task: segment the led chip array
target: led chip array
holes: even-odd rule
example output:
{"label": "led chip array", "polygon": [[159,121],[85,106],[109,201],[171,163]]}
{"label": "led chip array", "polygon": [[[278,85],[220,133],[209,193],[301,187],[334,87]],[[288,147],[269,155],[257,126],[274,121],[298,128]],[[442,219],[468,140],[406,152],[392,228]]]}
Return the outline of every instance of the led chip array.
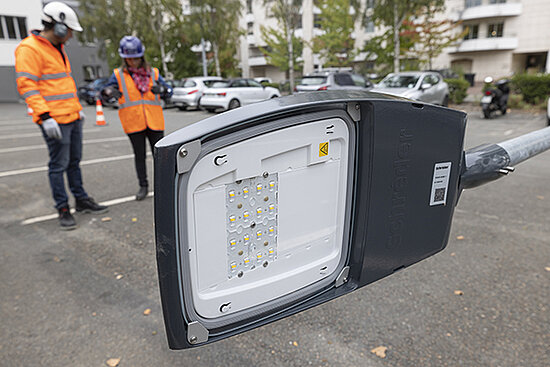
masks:
{"label": "led chip array", "polygon": [[234,182],[225,186],[226,197],[226,218],[228,278],[241,277],[249,271],[266,268],[269,263],[277,259],[278,193],[278,174],[263,173],[263,175]]}

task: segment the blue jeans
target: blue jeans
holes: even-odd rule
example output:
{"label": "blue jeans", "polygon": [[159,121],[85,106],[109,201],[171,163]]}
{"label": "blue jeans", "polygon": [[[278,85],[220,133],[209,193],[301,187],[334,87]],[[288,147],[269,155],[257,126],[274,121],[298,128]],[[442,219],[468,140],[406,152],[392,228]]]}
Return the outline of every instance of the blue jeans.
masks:
{"label": "blue jeans", "polygon": [[68,205],[68,197],[65,189],[64,174],[66,172],[70,189],[76,199],[86,199],[88,196],[82,185],[82,179],[80,167],[80,162],[82,154],[82,120],[77,120],[67,124],[59,124],[62,134],[62,139],[58,140],[48,137],[41,125],[39,125],[47,145],[50,159],[48,166],[48,172],[50,185],[56,209],[63,207]]}

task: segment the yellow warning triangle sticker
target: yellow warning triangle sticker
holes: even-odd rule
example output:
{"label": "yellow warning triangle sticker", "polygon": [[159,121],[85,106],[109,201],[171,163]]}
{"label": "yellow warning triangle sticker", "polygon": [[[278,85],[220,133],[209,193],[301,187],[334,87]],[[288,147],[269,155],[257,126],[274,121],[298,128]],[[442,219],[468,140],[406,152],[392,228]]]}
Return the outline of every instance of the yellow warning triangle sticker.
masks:
{"label": "yellow warning triangle sticker", "polygon": [[319,144],[319,157],[327,156],[328,154],[329,146],[329,142],[324,142]]}

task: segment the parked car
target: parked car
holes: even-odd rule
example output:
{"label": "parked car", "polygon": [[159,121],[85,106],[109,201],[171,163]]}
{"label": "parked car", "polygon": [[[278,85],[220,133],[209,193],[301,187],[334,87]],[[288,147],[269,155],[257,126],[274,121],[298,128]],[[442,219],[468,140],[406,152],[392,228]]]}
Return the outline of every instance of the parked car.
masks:
{"label": "parked car", "polygon": [[405,97],[411,99],[423,102],[446,106],[448,105],[449,97],[449,89],[447,84],[439,73],[435,72],[401,72],[397,73],[392,73],[388,75],[375,86],[371,91],[377,92]]}
{"label": "parked car", "polygon": [[373,84],[366,78],[360,75],[349,72],[327,71],[329,72],[316,72],[303,77],[300,82],[295,88],[295,92],[302,92],[317,91],[338,89],[355,90],[367,90],[372,88]]}
{"label": "parked car", "polygon": [[261,84],[268,83],[266,84],[270,84],[272,83],[272,79],[271,78],[263,77],[255,77],[254,80]]}
{"label": "parked car", "polygon": [[190,77],[182,80],[179,86],[173,88],[172,103],[181,110],[185,110],[190,107],[198,108],[198,103],[203,94],[204,90],[211,86],[214,82],[223,80],[219,77]]}
{"label": "parked car", "polygon": [[259,83],[252,79],[239,78],[230,80],[218,81],[214,82],[211,87],[205,90],[203,95],[199,102],[200,108],[212,112],[219,109],[224,110],[228,110],[240,107],[240,106],[249,104],[276,97],[280,97],[280,92],[277,88],[263,86]]}
{"label": "parked car", "polygon": [[96,104],[96,99],[100,92],[108,81],[108,77],[102,77],[95,80],[83,86],[78,88],[77,93],[79,99],[86,101],[87,104],[92,105]]}
{"label": "parked car", "polygon": [[550,126],[550,97],[547,102],[547,116],[546,114],[547,122],[548,126]]}

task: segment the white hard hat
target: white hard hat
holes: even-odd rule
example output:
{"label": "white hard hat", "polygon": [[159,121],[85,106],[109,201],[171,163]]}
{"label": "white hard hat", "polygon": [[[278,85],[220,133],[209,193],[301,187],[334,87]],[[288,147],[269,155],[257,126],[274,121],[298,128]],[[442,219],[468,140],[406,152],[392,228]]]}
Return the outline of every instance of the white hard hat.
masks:
{"label": "white hard hat", "polygon": [[45,5],[43,9],[42,20],[46,22],[52,23],[53,22],[62,23],[72,30],[81,32],[83,30],[78,20],[78,18],[74,10],[67,5],[61,2],[54,1]]}

